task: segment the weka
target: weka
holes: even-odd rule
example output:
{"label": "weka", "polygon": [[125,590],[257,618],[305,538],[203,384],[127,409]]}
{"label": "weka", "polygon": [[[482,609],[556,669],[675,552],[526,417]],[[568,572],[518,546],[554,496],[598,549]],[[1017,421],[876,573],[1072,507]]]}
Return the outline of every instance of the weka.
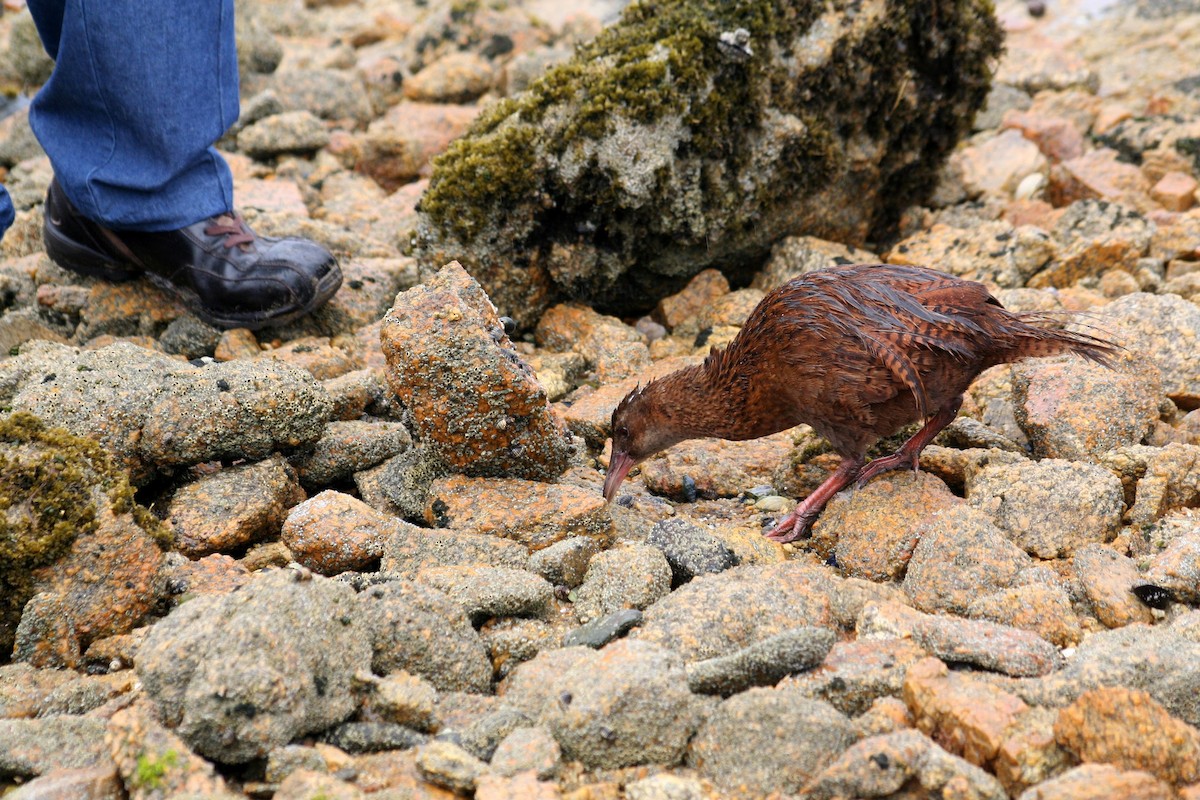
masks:
{"label": "weka", "polygon": [[[610,502],[634,464],[685,439],[704,437],[746,441],[806,423],[827,440],[843,459],[832,475],[766,535],[784,543],[801,537],[830,498],[853,481],[861,485],[882,472],[903,467],[917,468],[920,452],[956,415],[968,386],[987,367],[1021,359],[1070,352],[1107,366],[1118,347],[1097,337],[1046,327],[1062,317],[1051,314],[1009,312],[980,284],[927,268],[863,263],[818,271],[798,277],[766,295],[725,350],[713,349],[703,363],[684,368],[631,391],[612,413],[612,454],[603,493]],[[892,455],[865,463],[865,451],[875,442],[920,419],[925,425]]]}

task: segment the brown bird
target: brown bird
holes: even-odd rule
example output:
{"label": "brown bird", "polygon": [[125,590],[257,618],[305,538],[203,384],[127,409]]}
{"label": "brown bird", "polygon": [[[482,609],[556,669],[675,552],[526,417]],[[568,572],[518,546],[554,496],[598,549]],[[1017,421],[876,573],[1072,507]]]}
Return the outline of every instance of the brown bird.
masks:
{"label": "brown bird", "polygon": [[[798,277],[766,295],[725,350],[713,349],[703,363],[684,368],[631,391],[612,413],[612,454],[603,492],[610,502],[633,465],[685,439],[706,437],[745,441],[806,423],[827,440],[843,460],[831,476],[766,535],[782,543],[799,539],[830,498],[853,481],[861,485],[882,472],[903,467],[917,468],[920,451],[957,416],[966,389],[983,370],[1001,363],[1071,352],[1108,367],[1119,347],[1098,337],[1051,328],[1061,315],[1010,312],[980,284],[927,268],[879,264],[860,264],[817,271]],[[865,452],[875,442],[920,419],[925,425],[892,455],[865,463]]]}

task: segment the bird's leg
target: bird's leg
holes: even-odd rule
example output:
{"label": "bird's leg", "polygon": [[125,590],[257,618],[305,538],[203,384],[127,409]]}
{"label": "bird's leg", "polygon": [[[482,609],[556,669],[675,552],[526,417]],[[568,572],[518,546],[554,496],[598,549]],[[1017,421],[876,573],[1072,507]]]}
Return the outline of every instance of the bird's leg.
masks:
{"label": "bird's leg", "polygon": [[805,536],[809,526],[831,498],[852,482],[862,467],[863,461],[861,457],[844,457],[835,471],[817,488],[766,534],[767,538],[783,543],[794,541]]}
{"label": "bird's leg", "polygon": [[892,455],[876,459],[864,466],[858,474],[856,486],[860,489],[872,478],[886,471],[907,467],[917,471],[919,464],[919,456],[922,451],[934,438],[941,431],[954,420],[963,401],[961,394],[947,403]]}

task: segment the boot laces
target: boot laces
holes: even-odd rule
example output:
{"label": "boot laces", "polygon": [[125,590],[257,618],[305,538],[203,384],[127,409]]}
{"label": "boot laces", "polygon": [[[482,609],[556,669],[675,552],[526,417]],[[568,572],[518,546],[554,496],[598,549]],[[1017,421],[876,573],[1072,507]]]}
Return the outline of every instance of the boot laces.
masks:
{"label": "boot laces", "polygon": [[212,218],[204,230],[205,235],[224,237],[222,244],[229,249],[240,246],[245,252],[255,242],[255,237],[237,211]]}

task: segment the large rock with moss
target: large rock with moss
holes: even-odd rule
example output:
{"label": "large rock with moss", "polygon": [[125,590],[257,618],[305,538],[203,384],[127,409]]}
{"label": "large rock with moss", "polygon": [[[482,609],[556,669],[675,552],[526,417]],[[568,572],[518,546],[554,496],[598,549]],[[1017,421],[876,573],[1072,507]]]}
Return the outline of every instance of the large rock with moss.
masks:
{"label": "large rock with moss", "polygon": [[988,0],[840,0],[833,2],[686,0],[667,2],[638,1],[628,6],[621,20],[518,96],[496,103],[437,161],[429,188],[421,201],[420,256],[424,270],[458,259],[478,278],[501,311],[528,326],[554,300],[569,295],[620,312],[642,311],[706,267],[717,266],[736,276],[757,269],[772,243],[785,235],[806,234],[856,244],[891,230],[903,209],[931,192],[939,165],[969,125],[985,94],[1002,39]]}
{"label": "large rock with moss", "polygon": [[39,666],[74,667],[80,664],[83,652],[94,639],[130,631],[159,602],[165,586],[161,567],[169,534],[152,514],[137,504],[127,476],[96,442],[49,427],[33,415],[18,412],[0,420],[0,662],[10,655]]}

